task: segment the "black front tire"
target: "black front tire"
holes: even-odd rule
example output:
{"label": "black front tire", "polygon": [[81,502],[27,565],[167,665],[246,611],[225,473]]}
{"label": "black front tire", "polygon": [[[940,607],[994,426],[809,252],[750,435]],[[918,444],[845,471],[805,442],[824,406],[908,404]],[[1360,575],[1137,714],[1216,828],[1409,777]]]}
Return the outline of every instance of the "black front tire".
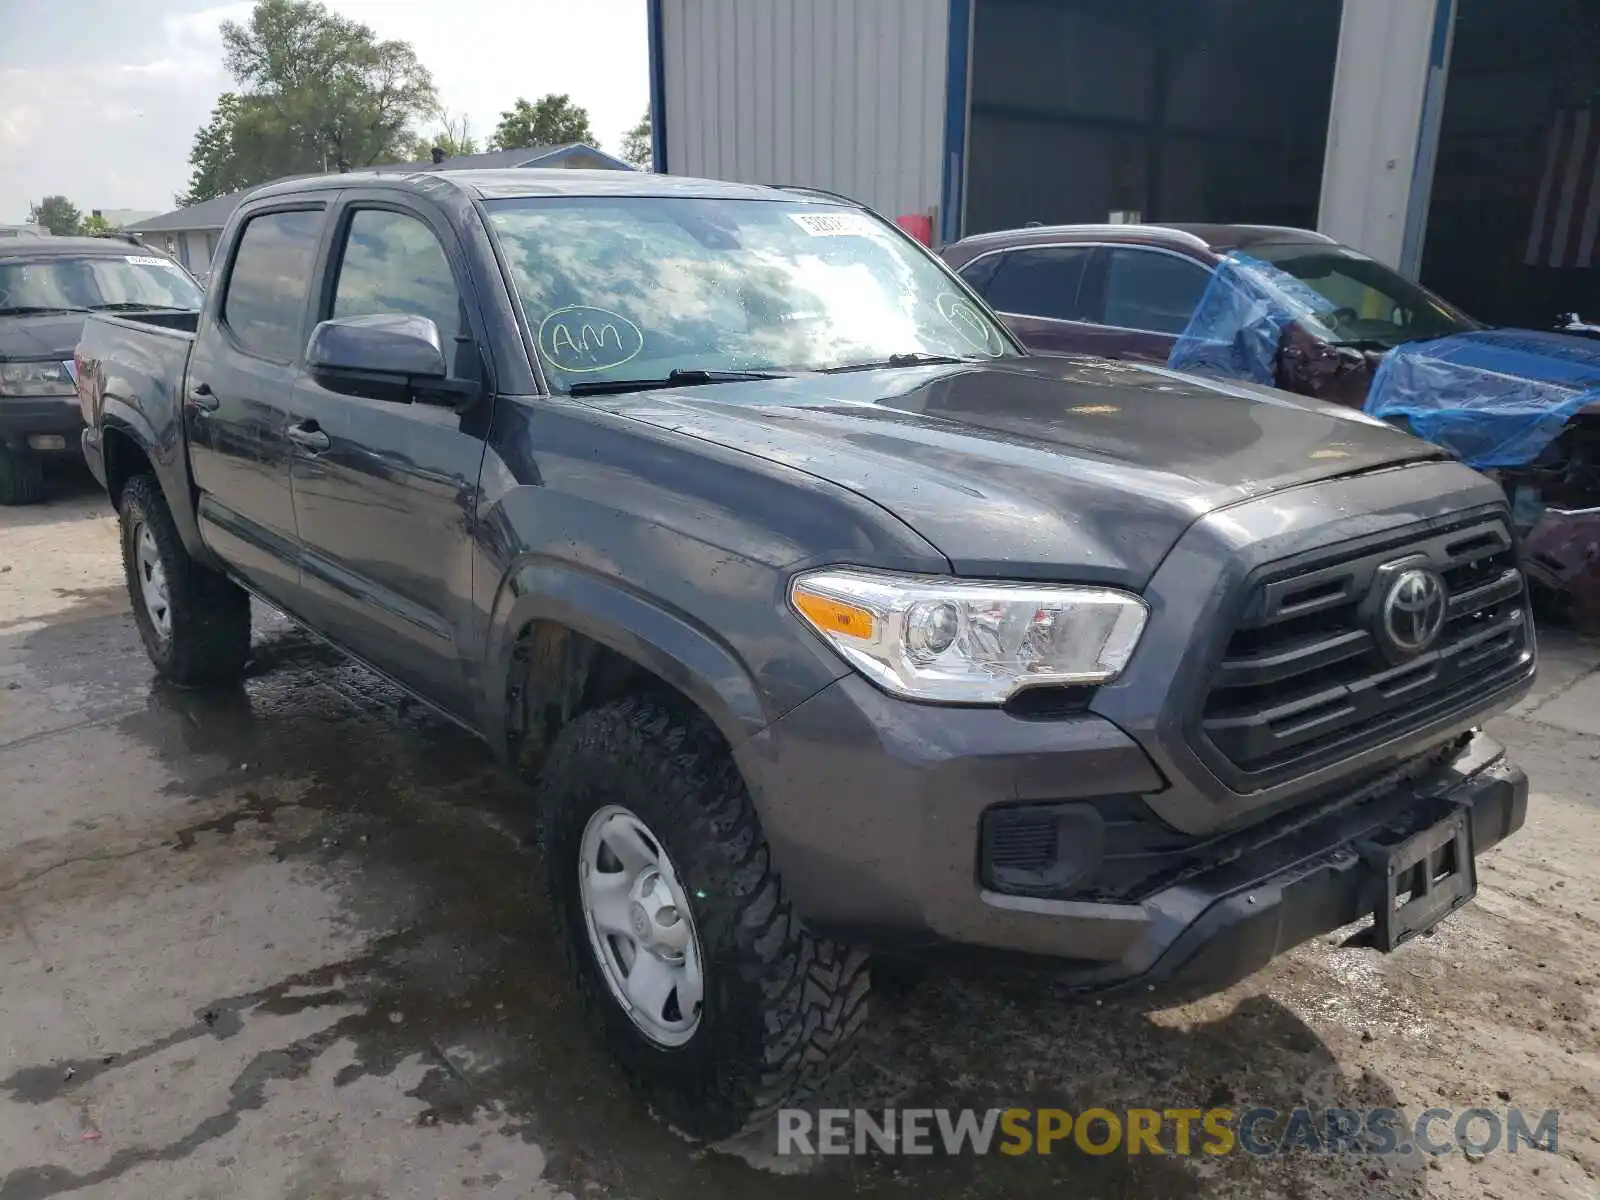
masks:
{"label": "black front tire", "polygon": [[[705,717],[674,698],[632,698],[583,713],[561,730],[539,777],[540,824],[552,901],[569,965],[586,1010],[633,1083],[667,1122],[690,1137],[711,1141],[730,1137],[766,1120],[780,1107],[803,1102],[847,1060],[856,1033],[866,1020],[869,983],[866,953],[807,931],[785,896],[747,790],[724,740]],[[687,1043],[668,1049],[646,1038],[610,993],[589,940],[578,881],[581,837],[591,814],[613,803],[635,813],[662,842],[688,892],[705,964],[705,996],[700,1025]]]}
{"label": "black front tire", "polygon": [[25,451],[15,451],[0,447],[0,506],[15,506],[36,504],[44,499],[44,482],[42,464],[37,456]]}
{"label": "black front tire", "polygon": [[[250,653],[251,614],[248,594],[227,578],[195,561],[184,547],[159,484],[152,475],[139,475],[128,481],[120,497],[119,512],[123,561],[134,617],[150,659],[162,677],[182,686],[200,686],[235,680],[241,675]],[[167,583],[171,631],[163,633],[151,616],[141,584],[137,547],[143,528],[152,534]]]}

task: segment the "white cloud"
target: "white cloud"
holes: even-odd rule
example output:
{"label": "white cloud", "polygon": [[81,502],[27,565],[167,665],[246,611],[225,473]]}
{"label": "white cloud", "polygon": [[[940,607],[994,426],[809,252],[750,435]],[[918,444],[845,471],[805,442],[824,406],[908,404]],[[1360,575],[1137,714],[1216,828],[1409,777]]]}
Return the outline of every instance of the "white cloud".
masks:
{"label": "white cloud", "polygon": [[[229,81],[222,66],[221,21],[248,19],[250,2],[202,6],[203,0],[78,0],[24,16],[24,0],[0,0],[0,163],[0,222],[25,219],[29,203],[51,193],[65,194],[80,207],[166,209],[188,182],[191,141]],[[328,0],[330,8],[371,25],[380,37],[409,40],[433,73],[442,101],[455,119],[466,115],[481,142],[518,96],[532,99],[549,92],[566,92],[589,111],[601,145],[613,151],[648,103],[647,46],[644,0],[451,0]]]}

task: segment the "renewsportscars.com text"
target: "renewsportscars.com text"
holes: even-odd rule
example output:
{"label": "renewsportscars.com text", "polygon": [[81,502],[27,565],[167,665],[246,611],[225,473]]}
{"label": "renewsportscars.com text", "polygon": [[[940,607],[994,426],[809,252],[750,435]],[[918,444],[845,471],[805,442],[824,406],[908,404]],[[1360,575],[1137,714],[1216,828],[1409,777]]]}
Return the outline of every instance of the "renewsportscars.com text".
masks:
{"label": "renewsportscars.com text", "polygon": [[1478,1156],[1525,1147],[1556,1152],[1559,1111],[1526,1112],[1518,1108],[1425,1109],[1413,1119],[1396,1109],[1252,1108],[1085,1109],[1079,1112],[1053,1108],[969,1109],[865,1109],[780,1110],[778,1124],[778,1154],[835,1155],[878,1153],[906,1155],[1020,1155],[1078,1152],[1091,1155],[1127,1154],[1220,1156],[1241,1153],[1262,1157],[1293,1153],[1370,1156],[1421,1153],[1437,1156],[1461,1150]]}

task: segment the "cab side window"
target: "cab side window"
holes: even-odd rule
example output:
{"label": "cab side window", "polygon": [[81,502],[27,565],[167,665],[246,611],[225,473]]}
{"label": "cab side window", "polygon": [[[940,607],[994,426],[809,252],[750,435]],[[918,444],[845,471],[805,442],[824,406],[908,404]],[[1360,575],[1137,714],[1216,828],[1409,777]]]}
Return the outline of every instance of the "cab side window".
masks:
{"label": "cab side window", "polygon": [[301,354],[306,301],[324,215],[321,210],[298,210],[266,213],[249,219],[241,233],[223,298],[222,319],[243,350],[270,360],[293,363]]}
{"label": "cab side window", "polygon": [[1169,253],[1140,249],[1117,248],[1110,251],[1106,268],[1103,322],[1107,325],[1147,332],[1178,335],[1184,331],[1211,278],[1210,272],[1195,262]]}
{"label": "cab side window", "polygon": [[462,332],[460,295],[444,249],[430,227],[414,216],[385,210],[365,209],[354,211],[349,223],[333,297],[332,318],[381,314],[412,314],[434,320],[448,360],[453,354],[453,340]]}

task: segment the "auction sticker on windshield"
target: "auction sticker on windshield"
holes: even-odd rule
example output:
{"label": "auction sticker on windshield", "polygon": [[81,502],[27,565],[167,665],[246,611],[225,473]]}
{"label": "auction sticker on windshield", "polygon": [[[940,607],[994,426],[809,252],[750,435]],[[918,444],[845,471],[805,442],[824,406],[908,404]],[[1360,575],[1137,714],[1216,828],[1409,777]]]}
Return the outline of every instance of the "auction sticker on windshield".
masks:
{"label": "auction sticker on windshield", "polygon": [[175,268],[176,264],[169,260],[161,257],[129,255],[124,257],[126,262],[133,265],[169,268]]}
{"label": "auction sticker on windshield", "polygon": [[843,235],[868,236],[875,232],[877,227],[871,218],[862,213],[853,211],[839,211],[823,213],[789,213],[790,219],[812,236],[836,236]]}

